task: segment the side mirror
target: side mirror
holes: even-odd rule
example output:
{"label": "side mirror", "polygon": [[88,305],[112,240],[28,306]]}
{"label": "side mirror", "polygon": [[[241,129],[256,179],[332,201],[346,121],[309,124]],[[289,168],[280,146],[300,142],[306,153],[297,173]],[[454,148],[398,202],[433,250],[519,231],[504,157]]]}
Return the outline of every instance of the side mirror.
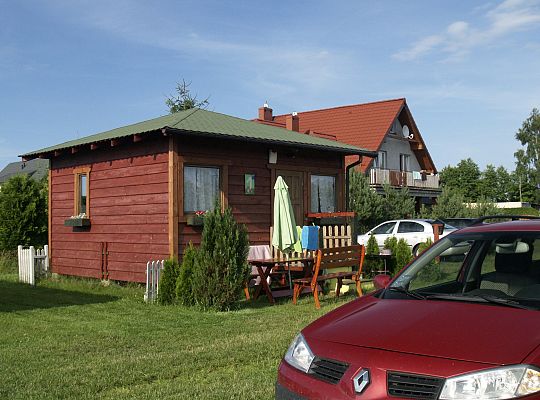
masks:
{"label": "side mirror", "polygon": [[379,274],[374,277],[373,282],[374,285],[376,289],[382,289],[387,287],[391,280],[391,276],[384,274]]}

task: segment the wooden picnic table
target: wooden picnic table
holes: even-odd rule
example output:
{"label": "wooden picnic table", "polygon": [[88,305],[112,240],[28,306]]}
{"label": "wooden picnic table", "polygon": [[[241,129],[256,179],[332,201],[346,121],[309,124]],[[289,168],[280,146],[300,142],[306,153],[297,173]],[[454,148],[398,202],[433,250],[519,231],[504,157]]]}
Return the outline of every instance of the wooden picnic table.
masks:
{"label": "wooden picnic table", "polygon": [[248,260],[248,263],[256,268],[257,274],[252,277],[260,277],[260,283],[256,288],[253,298],[258,299],[262,288],[264,290],[270,303],[273,304],[275,303],[271,288],[267,281],[272,271],[277,272],[287,272],[289,277],[289,284],[292,285],[291,280],[291,270],[298,270],[290,266],[291,263],[301,264],[305,276],[311,275],[313,267],[314,257],[312,256],[302,256],[298,257],[292,257],[287,259],[281,258],[255,259]]}

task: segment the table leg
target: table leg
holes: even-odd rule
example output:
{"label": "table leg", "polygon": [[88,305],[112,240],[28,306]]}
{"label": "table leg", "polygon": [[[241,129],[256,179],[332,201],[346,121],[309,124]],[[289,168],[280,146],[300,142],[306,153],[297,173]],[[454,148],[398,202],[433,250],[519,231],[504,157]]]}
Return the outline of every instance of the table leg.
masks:
{"label": "table leg", "polygon": [[264,289],[268,299],[271,304],[274,304],[274,299],[272,295],[271,290],[268,284],[267,279],[270,273],[272,268],[270,267],[265,267],[257,266],[257,270],[261,281],[259,286],[256,290],[254,295],[254,299],[256,300],[260,294],[261,288]]}

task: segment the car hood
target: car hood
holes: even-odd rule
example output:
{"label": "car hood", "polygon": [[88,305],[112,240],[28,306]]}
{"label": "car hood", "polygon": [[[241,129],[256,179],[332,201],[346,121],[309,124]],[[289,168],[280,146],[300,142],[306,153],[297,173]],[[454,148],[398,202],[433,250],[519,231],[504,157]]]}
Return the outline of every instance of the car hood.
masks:
{"label": "car hood", "polygon": [[309,326],[305,331],[306,338],[312,336],[319,340],[357,346],[458,360],[495,364],[506,364],[519,363],[540,344],[540,312],[500,306],[436,300],[418,300],[378,299],[374,297],[366,297],[337,310]]}

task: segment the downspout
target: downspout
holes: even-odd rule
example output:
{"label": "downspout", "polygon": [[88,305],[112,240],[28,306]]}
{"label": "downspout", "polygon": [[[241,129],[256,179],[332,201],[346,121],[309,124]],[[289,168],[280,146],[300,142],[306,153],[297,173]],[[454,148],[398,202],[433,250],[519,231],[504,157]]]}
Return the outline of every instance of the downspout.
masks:
{"label": "downspout", "polygon": [[349,174],[350,170],[360,164],[362,163],[363,157],[362,155],[359,155],[359,159],[346,167],[346,188],[345,186],[346,194],[346,206],[344,210],[349,211],[350,207],[349,200],[349,191],[350,179]]}

